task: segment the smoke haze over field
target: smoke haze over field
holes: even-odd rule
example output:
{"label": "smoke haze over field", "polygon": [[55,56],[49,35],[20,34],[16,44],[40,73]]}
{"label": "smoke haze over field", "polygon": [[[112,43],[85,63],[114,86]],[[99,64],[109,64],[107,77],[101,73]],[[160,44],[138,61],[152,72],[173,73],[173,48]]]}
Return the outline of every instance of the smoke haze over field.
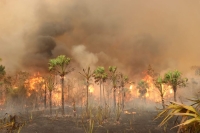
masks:
{"label": "smoke haze over field", "polygon": [[200,65],[199,57],[200,55],[199,49],[200,45],[200,14],[200,2],[196,0],[190,1],[175,1],[171,0],[167,1],[162,1],[154,0],[148,1],[140,0],[136,1],[131,0],[117,1],[110,0],[106,1],[100,1],[86,0],[82,1],[76,0],[43,0],[45,1],[37,0],[32,1],[24,0],[17,1],[13,0],[1,0],[0,5],[0,45],[1,43],[0,55],[7,70],[10,71],[21,69],[30,70],[47,71],[48,60],[62,54],[69,56],[77,67],[97,66],[100,65],[104,66],[115,65],[121,70],[130,76],[138,75],[147,68],[150,63],[154,69],[159,72],[169,69],[177,69],[186,73],[194,65]]}

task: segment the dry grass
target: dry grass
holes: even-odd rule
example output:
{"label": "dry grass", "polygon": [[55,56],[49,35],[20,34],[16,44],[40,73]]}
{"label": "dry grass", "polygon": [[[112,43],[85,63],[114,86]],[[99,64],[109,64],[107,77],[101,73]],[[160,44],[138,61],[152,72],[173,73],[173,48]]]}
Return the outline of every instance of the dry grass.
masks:
{"label": "dry grass", "polygon": [[[177,120],[179,116],[180,119],[181,117],[180,121],[181,122],[174,127],[172,128],[178,127],[178,133],[199,133],[200,131],[200,117],[199,110],[192,106],[190,106],[174,102],[171,102],[171,104],[167,106],[167,108],[160,112],[155,119],[157,119],[161,117],[164,117],[162,121],[159,125],[160,126],[164,126],[172,117],[177,116]],[[191,100],[195,103],[191,105],[196,105],[196,103],[198,108],[199,106],[200,100]]]}
{"label": "dry grass", "polygon": [[20,132],[22,128],[26,123],[28,121],[22,120],[22,117],[15,115],[9,115],[6,113],[3,118],[0,119],[0,132],[6,132],[11,133],[15,132],[16,133],[20,133]]}

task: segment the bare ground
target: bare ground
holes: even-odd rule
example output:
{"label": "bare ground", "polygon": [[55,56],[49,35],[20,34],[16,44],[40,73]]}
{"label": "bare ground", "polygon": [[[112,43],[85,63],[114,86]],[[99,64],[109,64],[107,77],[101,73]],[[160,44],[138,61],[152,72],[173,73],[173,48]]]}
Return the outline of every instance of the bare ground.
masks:
{"label": "bare ground", "polygon": [[[171,127],[173,127],[173,121],[170,121],[170,122],[167,126],[163,127],[158,127],[158,123],[159,124],[161,120],[159,120],[153,121],[158,112],[154,111],[148,111],[132,109],[127,110],[131,114],[122,113],[120,120],[120,123],[116,123],[114,119],[115,118],[111,118],[101,126],[99,126],[95,122],[95,128],[94,126],[95,133],[167,133],[176,133],[177,129],[170,130]],[[21,133],[84,133],[83,122],[80,116],[78,117],[73,117],[73,114],[71,113],[71,109],[65,109],[69,111],[69,112],[65,113],[70,115],[61,116],[60,114],[56,114],[55,109],[53,116],[50,117],[48,114],[48,111],[36,111],[32,113],[32,120],[26,123],[26,125],[22,128]],[[30,117],[30,113],[27,113],[27,117],[31,118]],[[80,110],[78,114],[80,114]]]}

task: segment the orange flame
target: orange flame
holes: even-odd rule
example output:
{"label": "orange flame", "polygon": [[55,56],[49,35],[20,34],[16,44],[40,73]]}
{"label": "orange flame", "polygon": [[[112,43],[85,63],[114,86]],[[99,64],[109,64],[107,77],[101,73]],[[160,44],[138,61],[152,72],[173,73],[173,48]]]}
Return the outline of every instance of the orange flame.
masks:
{"label": "orange flame", "polygon": [[173,92],[173,90],[171,88],[170,91],[171,95]]}
{"label": "orange flame", "polygon": [[131,84],[129,88],[131,91],[133,88],[133,86]]}
{"label": "orange flame", "polygon": [[28,95],[31,95],[29,94],[30,92],[31,91],[35,90],[37,93],[38,89],[42,89],[40,88],[44,89],[44,78],[40,76],[39,71],[37,74],[33,74],[35,75],[31,78],[25,81],[26,85],[28,84],[28,86],[29,90]]}
{"label": "orange flame", "polygon": [[[147,82],[149,86],[149,88],[147,88],[147,93],[145,95],[146,99],[156,102],[160,102],[161,100],[160,93],[157,88],[156,88],[154,84],[153,79],[150,75],[146,74],[144,78],[142,79]],[[165,90],[167,91],[163,92],[165,94],[163,95],[167,97],[165,98],[169,98],[172,97],[171,93],[173,92],[171,88],[171,86],[162,85],[163,90],[167,89]],[[140,93],[139,95],[139,90],[137,89],[137,97],[139,97]],[[131,85],[130,88],[131,90]]]}
{"label": "orange flame", "polygon": [[92,93],[94,92],[94,88],[91,84],[89,87],[89,92]]}

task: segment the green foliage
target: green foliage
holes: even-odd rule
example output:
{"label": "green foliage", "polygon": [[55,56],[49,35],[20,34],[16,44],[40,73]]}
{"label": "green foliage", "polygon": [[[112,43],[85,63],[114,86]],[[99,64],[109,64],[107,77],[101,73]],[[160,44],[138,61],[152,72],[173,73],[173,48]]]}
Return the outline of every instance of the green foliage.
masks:
{"label": "green foliage", "polygon": [[166,90],[166,88],[165,90],[162,86],[164,82],[162,77],[160,75],[159,77],[155,79],[154,84],[155,86],[159,91],[161,95],[165,95],[164,94]]}
{"label": "green foliage", "polygon": [[96,83],[97,82],[101,82],[99,81],[104,82],[105,82],[108,76],[106,72],[105,73],[105,68],[103,67],[99,67],[101,66],[97,67],[98,68],[94,71],[94,75],[93,75]]}
{"label": "green foliage", "polygon": [[[105,68],[103,67],[99,67],[101,66],[97,67],[95,71],[94,72],[93,76],[95,80],[95,84],[96,83],[100,85],[100,104],[102,99],[102,95],[101,92],[102,94],[101,86],[102,84],[105,85],[102,83],[106,82],[106,81],[108,77],[107,73],[105,72]],[[103,90],[103,95],[105,98],[104,91],[104,87]]]}
{"label": "green foliage", "polygon": [[109,66],[109,70],[110,72],[115,73],[117,69],[117,67],[115,66]]}
{"label": "green foliage", "polygon": [[185,87],[188,80],[187,78],[183,78],[180,76],[182,76],[181,72],[180,72],[176,70],[174,71],[170,71],[166,73],[165,72],[164,78],[164,82],[172,86],[181,86]]}
{"label": "green foliage", "polygon": [[172,88],[174,92],[174,101],[176,101],[176,95],[177,87],[180,86],[185,87],[188,80],[187,78],[182,78],[182,74],[178,71],[176,70],[174,71],[170,71],[166,73],[165,72],[164,79],[164,83],[165,83],[172,86]]}
{"label": "green foliage", "polygon": [[59,55],[59,56],[53,59],[50,59],[48,65],[49,63],[49,71],[54,71],[60,75],[61,76],[63,76],[67,74],[73,70],[73,69],[69,71],[66,71],[67,68],[70,63],[71,59],[67,57],[64,55]]}
{"label": "green foliage", "polygon": [[113,84],[113,88],[116,88],[117,86],[117,76],[116,72],[117,68],[116,66],[109,66],[110,78]]}

